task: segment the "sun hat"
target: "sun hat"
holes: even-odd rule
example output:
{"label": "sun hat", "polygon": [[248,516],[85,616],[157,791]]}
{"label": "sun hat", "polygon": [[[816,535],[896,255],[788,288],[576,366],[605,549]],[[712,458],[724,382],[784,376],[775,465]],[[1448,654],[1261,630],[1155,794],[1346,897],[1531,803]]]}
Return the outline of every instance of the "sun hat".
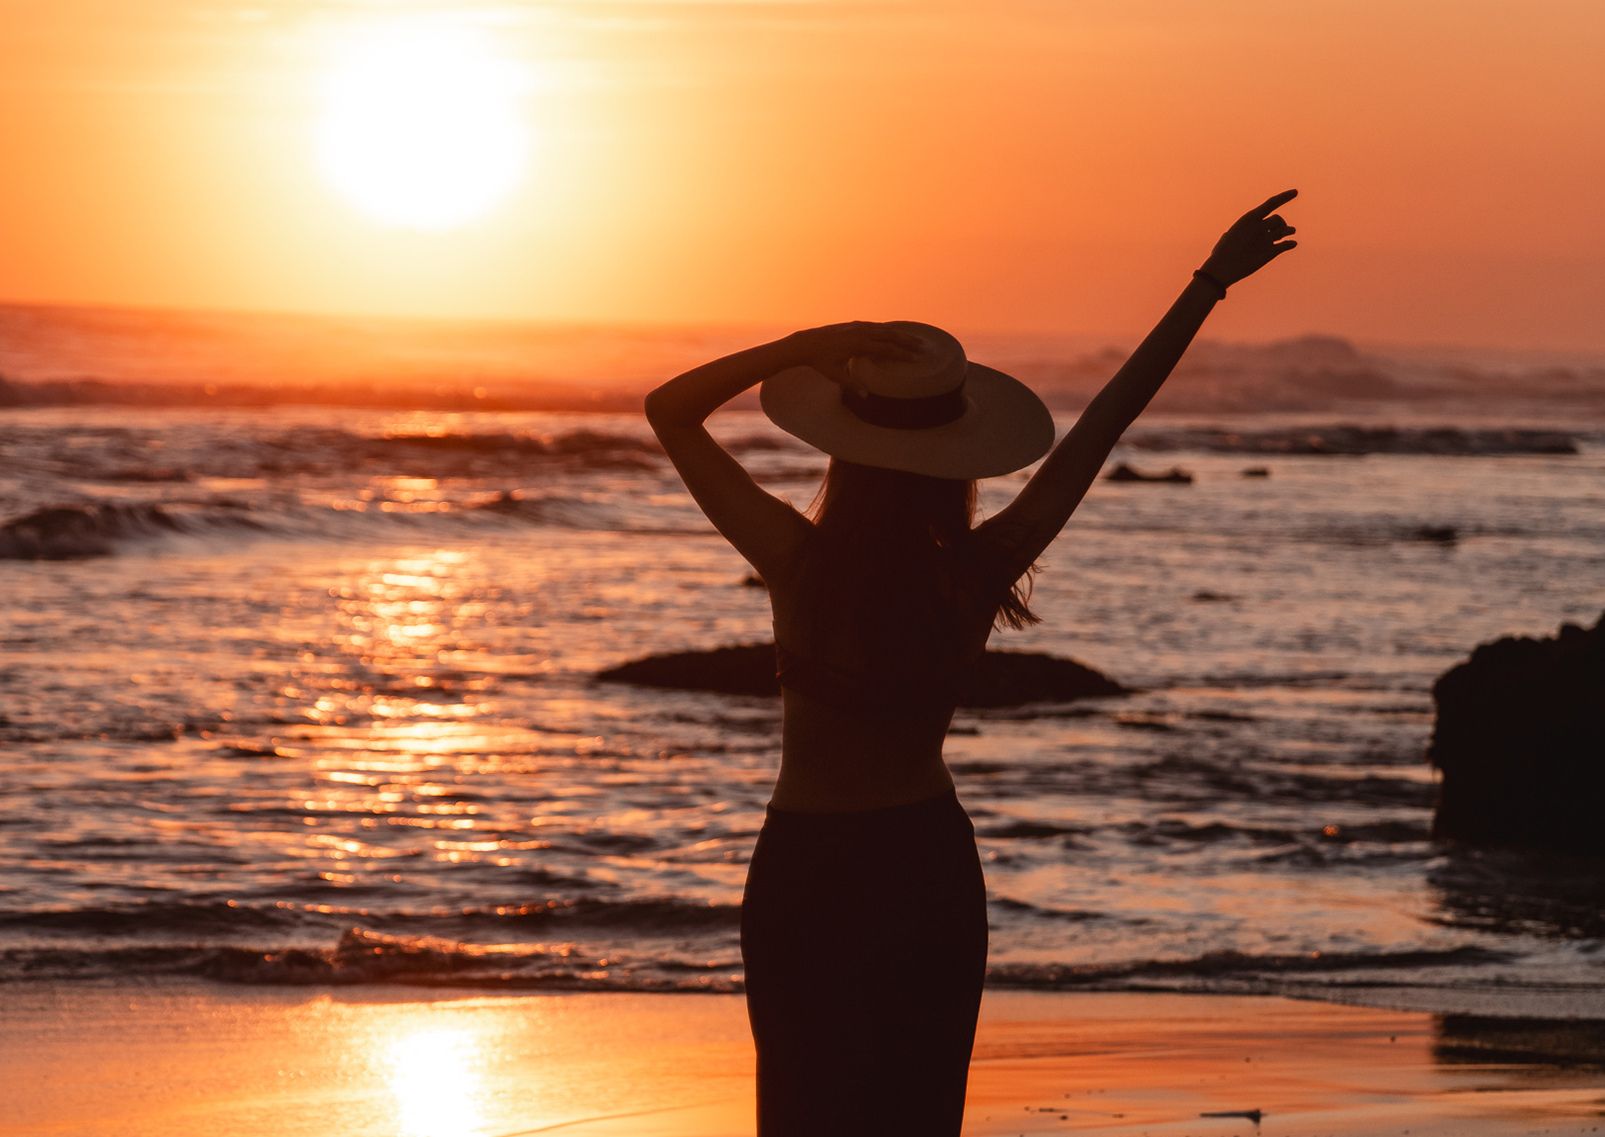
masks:
{"label": "sun hat", "polygon": [[858,393],[807,366],[793,367],[765,379],[759,392],[762,409],[778,427],[832,456],[865,465],[962,480],[996,476],[1023,468],[1045,454],[1055,441],[1051,415],[1041,399],[1018,379],[968,360],[958,339],[940,328],[913,321],[890,321],[882,326],[917,337],[923,343],[916,358],[854,356],[847,371],[865,393]]}

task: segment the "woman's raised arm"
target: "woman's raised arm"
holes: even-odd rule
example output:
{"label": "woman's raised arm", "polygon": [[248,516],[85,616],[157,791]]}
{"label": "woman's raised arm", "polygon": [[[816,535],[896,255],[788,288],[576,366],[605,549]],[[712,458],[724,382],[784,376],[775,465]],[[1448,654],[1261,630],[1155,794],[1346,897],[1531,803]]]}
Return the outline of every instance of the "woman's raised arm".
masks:
{"label": "woman's raised arm", "polygon": [[977,529],[979,533],[992,538],[1023,573],[1062,529],[1086,493],[1117,441],[1159,390],[1228,286],[1244,279],[1298,243],[1286,238],[1296,231],[1274,211],[1298,194],[1290,189],[1272,197],[1239,218],[1219,240],[1208,258],[1152,331],[1082,413],[1073,429],[1063,438],[1011,504]]}
{"label": "woman's raised arm", "polygon": [[645,396],[646,417],[689,491],[718,530],[766,580],[789,564],[812,526],[800,513],[756,484],[746,470],[708,432],[703,423],[719,406],[770,376],[793,366],[810,365],[838,383],[851,383],[846,361],[856,355],[895,355],[912,353],[920,340],[873,323],[849,323],[807,330],[709,362],[668,381]]}

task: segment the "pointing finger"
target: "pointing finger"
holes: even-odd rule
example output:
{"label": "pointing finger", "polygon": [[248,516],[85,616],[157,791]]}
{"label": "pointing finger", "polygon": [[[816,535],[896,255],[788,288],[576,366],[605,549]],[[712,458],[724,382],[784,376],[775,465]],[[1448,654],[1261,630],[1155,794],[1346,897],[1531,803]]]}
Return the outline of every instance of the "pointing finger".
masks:
{"label": "pointing finger", "polygon": [[1249,212],[1249,216],[1260,218],[1264,218],[1282,205],[1296,197],[1298,193],[1298,189],[1289,189],[1271,197]]}

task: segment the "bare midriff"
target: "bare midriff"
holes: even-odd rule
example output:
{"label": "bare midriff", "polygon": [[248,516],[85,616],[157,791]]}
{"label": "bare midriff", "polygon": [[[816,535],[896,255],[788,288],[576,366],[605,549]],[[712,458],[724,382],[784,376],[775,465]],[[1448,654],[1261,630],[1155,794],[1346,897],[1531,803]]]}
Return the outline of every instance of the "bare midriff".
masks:
{"label": "bare midriff", "polygon": [[821,701],[795,689],[783,688],[782,763],[771,801],[776,808],[802,812],[845,812],[905,804],[939,796],[954,787],[943,757],[943,743],[954,712],[933,710],[890,717],[852,712]]}
{"label": "bare midriff", "polygon": [[[924,706],[899,705],[893,698],[868,711],[824,696],[806,687],[782,686],[783,714],[781,767],[770,802],[775,808],[803,812],[844,812],[882,808],[927,800],[953,790],[954,784],[942,753],[956,707],[926,700]],[[802,657],[846,673],[874,675],[861,661],[838,655],[817,614],[800,608],[794,597],[793,580],[781,576],[769,584],[776,642],[801,653]],[[995,603],[975,603],[954,631],[961,645],[960,658],[980,658],[990,634],[997,607]]]}

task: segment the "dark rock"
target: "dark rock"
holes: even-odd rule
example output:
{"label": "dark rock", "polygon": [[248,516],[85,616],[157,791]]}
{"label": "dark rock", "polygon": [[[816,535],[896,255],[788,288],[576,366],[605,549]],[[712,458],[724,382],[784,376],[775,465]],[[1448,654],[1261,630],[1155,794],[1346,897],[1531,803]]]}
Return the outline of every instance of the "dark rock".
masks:
{"label": "dark rock", "polygon": [[1433,686],[1437,715],[1428,757],[1443,774],[1433,829],[1433,836],[1483,845],[1509,845],[1605,856],[1605,684],[1605,617],[1590,630],[1564,624],[1555,638],[1508,637],[1476,647],[1469,660],[1450,669]]}
{"label": "dark rock", "polygon": [[598,680],[662,688],[705,691],[739,695],[779,695],[775,672],[775,650],[772,642],[728,646],[714,649],[669,653],[643,657],[597,672]]}
{"label": "dark rock", "polygon": [[988,651],[982,658],[959,705],[975,708],[1016,706],[1036,702],[1067,702],[1082,698],[1126,694],[1128,689],[1101,673],[1076,661],[1035,652]]}
{"label": "dark rock", "polygon": [[[707,691],[741,695],[779,695],[775,674],[775,648],[770,642],[643,657],[597,673],[598,680],[674,689]],[[1066,702],[1087,697],[1126,694],[1126,688],[1098,672],[1074,661],[1039,653],[988,651],[979,663],[959,705],[974,708],[1007,707],[1039,702]]]}
{"label": "dark rock", "polygon": [[1162,473],[1151,473],[1140,471],[1125,463],[1119,463],[1105,476],[1105,480],[1115,482],[1192,484],[1194,479],[1191,473],[1176,467]]}
{"label": "dark rock", "polygon": [[1411,534],[1415,539],[1442,544],[1455,544],[1458,540],[1458,531],[1452,526],[1442,526],[1422,525],[1413,530]]}
{"label": "dark rock", "polygon": [[1244,478],[1269,478],[1271,472],[1269,468],[1264,466],[1247,467],[1240,472],[1240,476]]}
{"label": "dark rock", "polygon": [[1237,597],[1208,590],[1198,590],[1191,595],[1190,599],[1195,602],[1205,603],[1210,602],[1225,602],[1237,599]]}

